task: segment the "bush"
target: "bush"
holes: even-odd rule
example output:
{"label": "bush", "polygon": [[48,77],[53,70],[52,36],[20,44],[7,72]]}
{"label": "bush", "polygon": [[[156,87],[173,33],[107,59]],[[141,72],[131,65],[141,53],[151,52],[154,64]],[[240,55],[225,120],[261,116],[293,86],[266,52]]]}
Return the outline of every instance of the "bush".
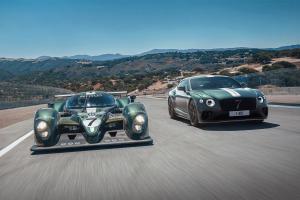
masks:
{"label": "bush", "polygon": [[296,65],[293,64],[285,61],[281,61],[279,62],[274,63],[271,65],[267,65],[263,66],[262,71],[268,71],[280,69],[287,68],[296,68]]}
{"label": "bush", "polygon": [[167,84],[167,88],[169,89],[175,86],[173,85],[175,84]]}
{"label": "bush", "polygon": [[222,75],[228,76],[232,76],[232,74],[231,74],[229,69],[224,69],[220,71],[219,74]]}
{"label": "bush", "polygon": [[258,72],[256,69],[248,67],[242,67],[237,70],[243,74],[256,73]]}
{"label": "bush", "polygon": [[204,72],[206,70],[201,69],[203,68],[198,67],[196,68],[195,68],[191,71],[198,72]]}
{"label": "bush", "polygon": [[257,54],[254,54],[253,57],[254,58],[252,58],[255,63],[260,63],[265,64],[270,63],[272,57],[266,52],[261,52]]}

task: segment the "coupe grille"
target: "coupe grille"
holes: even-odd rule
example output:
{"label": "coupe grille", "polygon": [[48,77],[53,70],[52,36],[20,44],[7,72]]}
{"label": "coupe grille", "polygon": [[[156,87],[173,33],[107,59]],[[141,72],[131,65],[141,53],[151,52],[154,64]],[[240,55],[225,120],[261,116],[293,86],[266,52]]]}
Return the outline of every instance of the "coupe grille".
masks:
{"label": "coupe grille", "polygon": [[256,99],[254,98],[236,98],[232,99],[228,99],[222,100],[220,101],[220,105],[223,111],[231,111],[248,110],[255,110],[256,108]]}

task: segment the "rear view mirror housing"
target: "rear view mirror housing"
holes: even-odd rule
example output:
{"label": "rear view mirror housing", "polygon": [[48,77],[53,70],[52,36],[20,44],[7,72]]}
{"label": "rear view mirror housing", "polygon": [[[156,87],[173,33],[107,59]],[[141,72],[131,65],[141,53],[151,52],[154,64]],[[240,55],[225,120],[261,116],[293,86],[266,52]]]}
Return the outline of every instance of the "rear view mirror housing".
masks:
{"label": "rear view mirror housing", "polygon": [[54,102],[49,102],[48,104],[48,108],[54,108]]}
{"label": "rear view mirror housing", "polygon": [[130,102],[133,103],[135,101],[136,97],[135,95],[131,95],[130,98]]}
{"label": "rear view mirror housing", "polygon": [[186,90],[184,86],[179,86],[178,85],[177,90],[186,92]]}

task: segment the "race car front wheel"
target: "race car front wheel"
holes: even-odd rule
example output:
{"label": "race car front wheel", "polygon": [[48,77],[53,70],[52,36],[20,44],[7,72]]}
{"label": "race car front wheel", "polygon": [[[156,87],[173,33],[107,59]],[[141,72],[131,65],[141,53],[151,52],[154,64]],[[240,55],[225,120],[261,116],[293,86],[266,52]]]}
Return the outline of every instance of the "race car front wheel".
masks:
{"label": "race car front wheel", "polygon": [[175,119],[176,119],[176,115],[173,104],[172,100],[169,98],[168,101],[168,109],[170,117],[170,118]]}
{"label": "race car front wheel", "polygon": [[196,126],[196,128],[199,124],[197,109],[197,108],[194,101],[192,100],[189,104],[188,110],[189,112],[189,116],[190,122],[192,126]]}

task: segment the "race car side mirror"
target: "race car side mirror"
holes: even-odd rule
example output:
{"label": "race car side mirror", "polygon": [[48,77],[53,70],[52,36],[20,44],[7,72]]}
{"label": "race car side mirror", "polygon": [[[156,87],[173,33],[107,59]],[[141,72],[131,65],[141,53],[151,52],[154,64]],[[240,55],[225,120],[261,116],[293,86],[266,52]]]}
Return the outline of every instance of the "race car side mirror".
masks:
{"label": "race car side mirror", "polygon": [[243,82],[242,81],[241,86],[242,88],[246,88],[247,86],[247,84]]}
{"label": "race car side mirror", "polygon": [[49,102],[48,104],[48,108],[54,108],[54,103],[53,102]]}
{"label": "race car side mirror", "polygon": [[130,98],[131,103],[133,103],[135,101],[136,97],[135,95],[131,95]]}
{"label": "race car side mirror", "polygon": [[60,115],[62,117],[68,117],[72,116],[72,113],[65,111],[63,112],[61,112]]}

